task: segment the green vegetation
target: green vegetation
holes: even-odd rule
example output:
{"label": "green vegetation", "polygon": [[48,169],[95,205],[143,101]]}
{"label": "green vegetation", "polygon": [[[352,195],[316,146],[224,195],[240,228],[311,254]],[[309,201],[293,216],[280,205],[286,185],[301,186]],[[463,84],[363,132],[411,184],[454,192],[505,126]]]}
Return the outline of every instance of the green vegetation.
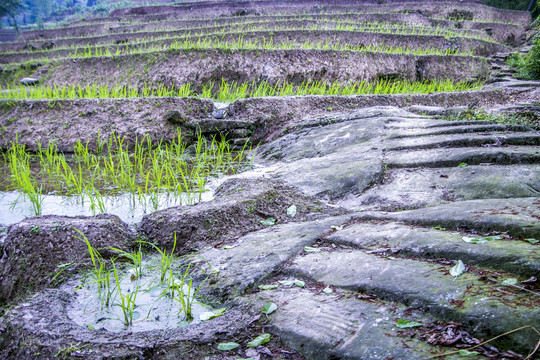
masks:
{"label": "green vegetation", "polygon": [[532,113],[529,117],[527,113],[519,113],[506,115],[504,114],[491,114],[483,110],[469,110],[454,116],[450,116],[442,117],[446,120],[457,121],[463,121],[467,120],[480,121],[493,122],[498,124],[519,125],[524,125],[540,131],[540,123],[536,120],[536,116]]}
{"label": "green vegetation", "polygon": [[[297,49],[308,50],[341,51],[348,51],[366,53],[402,54],[423,55],[443,55],[474,56],[473,51],[460,51],[452,48],[442,49],[435,48],[390,46],[383,43],[374,45],[370,44],[366,46],[358,43],[341,43],[337,41],[311,41],[307,40],[301,43],[289,42],[280,42],[274,43],[272,37],[267,38],[263,36],[257,39],[244,40],[244,37],[239,35],[236,39],[220,39],[213,37],[206,37],[195,41],[188,39],[174,42],[141,44],[135,46],[125,45],[108,47],[104,46],[88,46],[69,53],[60,55],[59,58],[69,58],[76,59],[80,58],[111,57],[126,55],[133,55],[182,50],[187,51],[197,51],[215,49],[228,51],[251,50],[293,50]],[[48,63],[54,60],[50,57],[32,57],[33,53],[29,53],[27,57],[31,59],[19,64],[14,63],[9,65],[27,66],[34,63]]]}
{"label": "green vegetation", "polygon": [[23,5],[23,0],[3,0],[0,4],[0,25],[3,17],[7,15],[13,20],[13,24],[16,31],[19,32],[18,24],[17,23],[16,16],[21,9]]}
{"label": "green vegetation", "polygon": [[21,144],[14,144],[4,155],[4,162],[11,174],[9,189],[22,191],[33,202],[35,215],[40,214],[43,194],[52,193],[79,197],[82,202],[88,197],[93,212],[105,212],[102,194],[111,196],[129,194],[133,208],[137,204],[150,205],[156,210],[162,200],[161,194],[166,194],[184,203],[189,203],[199,200],[207,181],[210,176],[233,173],[249,164],[250,151],[246,148],[233,154],[226,139],[207,141],[199,133],[193,154],[188,154],[180,130],[177,139],[169,144],[160,143],[155,144],[147,137],[135,142],[131,151],[122,139],[112,136],[107,143],[98,141],[97,151],[90,151],[87,144],[77,143],[73,150],[73,156],[69,156],[57,150],[54,144],[48,144],[47,148],[39,147],[36,153],[29,152]]}
{"label": "green vegetation", "polygon": [[251,97],[280,96],[307,95],[354,95],[377,94],[417,94],[439,92],[449,92],[473,90],[480,88],[482,83],[472,83],[464,81],[456,82],[449,80],[416,82],[383,80],[373,83],[363,81],[349,84],[344,84],[338,81],[327,83],[322,80],[318,81],[304,82],[299,85],[288,83],[271,85],[265,81],[244,83],[240,84],[236,82],[230,83],[223,80],[217,87],[213,82],[202,86],[200,92],[194,92],[192,84],[183,84],[178,88],[161,86],[154,88],[146,86],[141,90],[120,86],[111,88],[107,86],[89,85],[85,87],[75,86],[47,87],[43,86],[31,87],[18,86],[8,88],[9,91],[0,92],[0,99],[34,99],[38,100],[49,99],[108,98],[123,98],[156,96],[161,97],[176,96],[180,97],[193,96],[231,102],[239,99]]}
{"label": "green vegetation", "polygon": [[[337,22],[318,21],[313,24],[300,24],[296,23],[259,21],[239,24],[200,27],[180,28],[166,28],[140,32],[128,32],[127,34],[134,35],[138,34],[145,35],[131,40],[129,45],[116,46],[115,35],[106,35],[95,37],[87,37],[95,44],[60,46],[49,49],[26,51],[11,51],[1,52],[0,55],[19,54],[48,54],[68,50],[77,50],[69,55],[70,57],[97,56],[116,53],[115,48],[122,49],[122,53],[129,53],[131,47],[138,45],[146,45],[146,52],[150,49],[166,49],[166,42],[189,40],[193,42],[201,39],[203,43],[210,39],[221,39],[229,37],[241,39],[242,35],[257,35],[270,38],[281,32],[289,32],[293,31],[310,33],[318,31],[326,31],[403,35],[414,36],[442,36],[446,38],[461,37],[493,42],[491,38],[481,33],[475,31],[450,29],[442,27],[416,26],[375,22],[357,24],[338,20]],[[95,39],[111,37],[111,41],[101,43],[98,47],[95,43]],[[80,38],[65,38],[64,40]],[[111,47],[111,49],[104,49],[104,47]],[[290,42],[293,47],[294,42]]]}
{"label": "green vegetation", "polygon": [[[102,311],[112,306],[116,306],[121,309],[123,322],[126,327],[132,326],[135,319],[141,315],[135,311],[137,307],[137,295],[152,292],[156,289],[162,289],[158,299],[150,306],[146,319],[150,319],[150,314],[157,302],[167,297],[181,305],[178,315],[188,322],[193,320],[193,306],[196,302],[196,296],[203,287],[210,276],[203,267],[190,262],[193,256],[174,257],[173,253],[176,246],[176,232],[174,236],[174,244],[171,253],[167,254],[166,249],[161,250],[154,244],[139,240],[139,250],[133,253],[115,248],[108,248],[119,254],[117,258],[105,261],[97,249],[93,248],[86,236],[80,230],[74,229],[82,236],[77,238],[86,243],[91,260],[92,268],[90,275],[91,281],[78,287],[76,291],[89,284],[96,284]],[[151,272],[156,267],[151,265],[155,262],[155,257],[141,253],[141,244],[149,244],[159,251],[162,256],[158,265],[160,277],[159,282]],[[126,273],[128,280],[127,284],[132,284],[133,290],[122,290],[127,287],[121,275],[122,271],[117,262],[123,258],[133,261],[134,268]],[[214,312],[210,312],[200,319],[205,321],[222,315],[226,309],[219,309]],[[193,276],[195,271],[205,278],[196,285]],[[142,274],[143,263],[147,263],[148,275],[144,280]],[[208,269],[212,269],[211,265],[206,261],[202,259]],[[179,262],[183,262],[181,266],[172,267]],[[113,281],[109,281],[112,275]]]}
{"label": "green vegetation", "polygon": [[540,80],[540,35],[536,35],[533,45],[531,49],[527,54],[513,53],[506,63],[518,71],[517,77],[524,79],[536,80]]}

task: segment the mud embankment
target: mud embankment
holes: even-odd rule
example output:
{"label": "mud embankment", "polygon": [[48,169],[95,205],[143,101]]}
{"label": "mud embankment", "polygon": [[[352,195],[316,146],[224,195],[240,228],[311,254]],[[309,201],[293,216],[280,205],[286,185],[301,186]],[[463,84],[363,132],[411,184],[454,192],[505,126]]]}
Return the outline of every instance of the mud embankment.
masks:
{"label": "mud embankment", "polygon": [[418,81],[431,80],[481,80],[487,78],[489,67],[485,58],[466,56],[429,55],[411,55],[346,51],[316,50],[229,50],[223,49],[193,50],[189,49],[145,54],[92,58],[62,60],[52,64],[43,81],[44,85],[57,86],[77,84],[83,86],[94,84],[108,85],[109,87],[126,86],[143,88],[147,86],[180,86],[189,82],[196,88],[214,81],[216,88],[222,80],[239,83],[265,81],[272,85],[286,82],[298,85],[311,81],[318,81],[347,83],[385,79]]}
{"label": "mud embankment", "polygon": [[[8,148],[15,140],[31,149],[36,149],[38,142],[45,144],[54,140],[61,151],[72,151],[74,144],[79,140],[84,143],[88,143],[91,149],[95,148],[98,132],[100,139],[105,140],[113,134],[119,137],[125,137],[125,144],[130,144],[146,135],[156,142],[176,139],[178,128],[182,131],[185,141],[189,142],[194,130],[200,129],[204,133],[225,133],[229,139],[249,136],[252,144],[272,139],[281,134],[287,126],[295,127],[302,124],[305,114],[317,115],[337,111],[344,111],[363,107],[392,105],[402,107],[414,104],[430,106],[467,106],[474,103],[480,106],[507,102],[512,94],[499,90],[491,90],[421,95],[387,95],[272,97],[239,100],[229,106],[223,119],[217,119],[212,116],[213,104],[207,100],[172,98],[96,99],[25,101],[0,101],[0,148]],[[178,114],[175,118],[170,117],[176,110]]]}
{"label": "mud embankment", "polygon": [[[140,44],[125,44],[106,46],[101,47],[102,51],[109,50],[112,54],[139,51],[143,51],[149,47],[160,48],[166,48],[175,42],[188,40],[193,42],[210,40],[221,43],[227,43],[234,45],[240,43],[257,43],[262,49],[264,45],[275,46],[295,47],[300,48],[311,45],[342,46],[363,48],[376,46],[416,50],[430,50],[435,49],[440,51],[471,52],[477,56],[489,56],[499,52],[506,52],[511,51],[510,47],[480,40],[456,37],[452,38],[441,36],[386,34],[370,32],[303,30],[293,30],[291,31],[253,31],[223,35],[197,36],[150,41]],[[27,61],[31,59],[50,59],[66,57],[77,55],[82,57],[84,49],[78,51],[71,49],[67,50],[56,50],[41,52],[29,52],[13,54],[0,55],[0,63],[15,63]]]}
{"label": "mud embankment", "polygon": [[[19,51],[27,49],[43,49],[51,46],[56,47],[109,43],[117,41],[132,41],[136,39],[162,36],[167,35],[171,36],[189,33],[205,31],[212,32],[235,25],[240,26],[246,24],[259,25],[306,26],[316,24],[322,21],[331,25],[335,22],[343,22],[348,24],[363,23],[376,23],[398,24],[414,26],[435,26],[439,25],[453,29],[455,23],[451,21],[434,20],[417,13],[398,13],[382,14],[378,13],[364,14],[309,14],[275,15],[217,18],[212,18],[195,20],[187,19],[176,19],[160,21],[152,19],[139,19],[143,22],[133,19],[128,23],[121,23],[121,18],[102,18],[100,23],[93,23],[75,26],[80,31],[85,31],[86,35],[73,37],[66,34],[63,29],[50,29],[39,32],[40,36],[31,40],[22,39],[16,42],[8,43],[0,43],[0,51]],[[523,32],[523,29],[516,25],[498,24],[511,34]],[[479,31],[477,35],[485,35],[484,32]],[[25,36],[30,36],[32,32],[27,32]],[[503,41],[495,37],[495,41]],[[137,21],[133,25],[131,21]]]}

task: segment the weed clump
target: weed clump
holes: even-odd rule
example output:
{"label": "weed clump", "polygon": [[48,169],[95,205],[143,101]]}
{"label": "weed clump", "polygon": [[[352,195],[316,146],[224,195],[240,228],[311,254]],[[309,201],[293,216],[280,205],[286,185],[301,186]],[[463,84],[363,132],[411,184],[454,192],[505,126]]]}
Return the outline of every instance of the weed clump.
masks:
{"label": "weed clump", "polygon": [[536,34],[533,45],[531,49],[528,53],[523,55],[518,53],[515,53],[511,55],[507,62],[509,66],[512,67],[518,71],[518,78],[533,80],[540,80],[540,34]]}

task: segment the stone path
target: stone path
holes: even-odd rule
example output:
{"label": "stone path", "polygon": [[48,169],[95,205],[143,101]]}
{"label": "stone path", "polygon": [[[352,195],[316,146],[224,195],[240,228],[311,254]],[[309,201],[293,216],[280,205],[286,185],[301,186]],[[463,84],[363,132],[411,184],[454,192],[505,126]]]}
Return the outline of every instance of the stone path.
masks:
{"label": "stone path", "polygon": [[[540,134],[526,127],[495,125],[478,122],[451,122],[436,120],[395,108],[377,107],[308,121],[299,129],[261,148],[260,160],[268,170],[239,176],[278,179],[330,204],[350,211],[349,215],[310,222],[280,225],[241,237],[230,250],[211,249],[200,253],[208,260],[223,265],[216,287],[229,294],[241,294],[255,302],[272,301],[280,306],[272,322],[273,329],[293,348],[311,358],[425,358],[431,350],[418,336],[403,343],[395,321],[403,317],[428,325],[434,322],[458,323],[475,337],[487,339],[526,325],[539,326],[540,320],[538,288],[533,290],[501,285],[508,278],[526,280],[539,275],[540,267],[539,247],[523,239],[540,239]],[[495,342],[501,348],[524,353],[532,349],[539,337],[533,330],[527,329],[509,335]],[[257,291],[257,284],[275,284],[284,279],[301,279],[307,283],[302,289],[283,286],[271,291]],[[468,271],[457,278],[448,273],[459,259],[465,263]],[[481,238],[490,235],[503,235],[481,244],[463,241],[471,237]],[[320,291],[326,286],[334,290],[330,295]]]}
{"label": "stone path", "polygon": [[[295,128],[259,149],[255,169],[226,179],[211,202],[164,210],[144,217],[136,235],[170,247],[174,230],[180,234],[178,248],[183,253],[196,250],[218,272],[201,292],[203,297],[230,309],[217,322],[183,329],[130,334],[98,332],[75,325],[68,316],[73,297],[70,280],[58,289],[48,289],[10,310],[0,321],[0,356],[30,358],[33,353],[51,354],[74,343],[87,345],[72,353],[91,359],[102,353],[116,359],[131,354],[138,358],[162,358],[190,353],[189,358],[234,359],[245,357],[264,359],[271,350],[216,352],[216,343],[226,341],[248,342],[255,322],[278,338],[288,350],[270,352],[279,359],[422,359],[448,351],[450,345],[462,349],[522,327],[530,326],[475,349],[494,358],[519,358],[532,350],[539,339],[540,311],[540,298],[537,278],[540,271],[540,133],[524,126],[497,125],[471,121],[451,122],[417,114],[395,107],[373,107],[303,119]],[[12,240],[35,230],[30,221],[7,234],[6,249],[18,243]],[[279,306],[273,314],[261,318],[260,309],[269,301]],[[403,329],[396,327],[400,318],[418,322],[423,326]],[[449,272],[461,260],[466,272],[454,277]],[[270,217],[278,220],[274,226],[265,226],[259,222]],[[2,259],[0,270],[15,266]],[[296,205],[296,215],[286,214],[289,206]],[[277,285],[271,290],[261,290],[258,285]],[[461,358],[454,354],[444,358]],[[10,281],[26,281],[24,277]]]}

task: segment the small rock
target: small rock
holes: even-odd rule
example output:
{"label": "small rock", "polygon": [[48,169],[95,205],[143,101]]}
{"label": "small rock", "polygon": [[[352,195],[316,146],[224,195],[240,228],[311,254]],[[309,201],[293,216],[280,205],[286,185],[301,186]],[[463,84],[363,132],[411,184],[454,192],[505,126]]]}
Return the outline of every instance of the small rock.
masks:
{"label": "small rock", "polygon": [[27,77],[20,79],[21,84],[29,86],[37,85],[39,83],[39,79],[35,78]]}
{"label": "small rock", "polygon": [[183,124],[187,121],[186,120],[178,110],[170,110],[165,114],[164,119],[169,122],[175,124]]}
{"label": "small rock", "polygon": [[250,131],[248,129],[242,128],[238,128],[240,129],[234,129],[229,132],[229,137],[232,138],[245,138],[249,136],[250,135]]}
{"label": "small rock", "polygon": [[410,107],[409,106],[408,110],[415,113],[425,115],[444,115],[446,111],[446,109],[442,107],[432,106],[415,105]]}
{"label": "small rock", "polygon": [[227,110],[225,109],[218,109],[218,110],[213,111],[211,115],[216,119],[223,119],[226,115],[227,117]]}
{"label": "small rock", "polygon": [[235,138],[233,144],[236,146],[244,146],[245,144],[250,142],[250,138],[237,138],[236,140]]}
{"label": "small rock", "polygon": [[458,116],[462,114],[463,113],[468,111],[468,108],[465,106],[456,106],[458,107],[453,107],[446,109],[445,115],[450,116]]}
{"label": "small rock", "polygon": [[55,42],[53,41],[46,41],[48,42],[44,42],[40,47],[40,49],[44,50],[48,50],[52,49],[55,45]]}

